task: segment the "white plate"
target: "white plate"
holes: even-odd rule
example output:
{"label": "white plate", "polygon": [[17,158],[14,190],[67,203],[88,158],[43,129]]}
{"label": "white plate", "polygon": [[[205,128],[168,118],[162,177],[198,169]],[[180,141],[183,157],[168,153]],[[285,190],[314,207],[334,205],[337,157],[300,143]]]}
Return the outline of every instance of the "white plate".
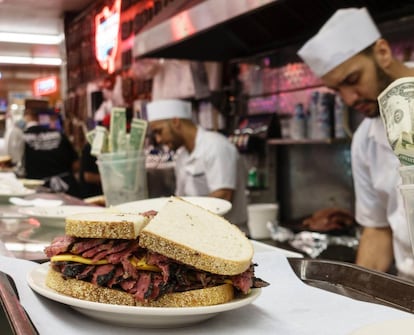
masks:
{"label": "white plate", "polygon": [[18,179],[25,187],[30,188],[35,188],[44,185],[45,181],[41,179]]}
{"label": "white plate", "polygon": [[19,213],[32,217],[38,220],[42,225],[54,227],[64,227],[65,221],[66,216],[79,213],[89,213],[94,212],[105,211],[106,209],[102,207],[94,206],[80,206],[62,205],[64,206],[50,207],[29,207],[19,208]]}
{"label": "white plate", "polygon": [[105,199],[104,195],[96,195],[98,196],[87,197],[89,198],[84,198],[83,201],[88,204],[93,204],[101,206],[105,206]]}
{"label": "white plate", "polygon": [[54,207],[59,206],[63,204],[63,200],[53,199],[44,199],[40,198],[30,199],[30,200],[22,198],[16,197],[9,197],[9,202],[15,205],[20,206],[25,206],[46,207]]}
{"label": "white plate", "polygon": [[[190,196],[186,197],[181,197],[187,201],[204,208],[210,210],[210,211],[219,215],[223,215],[227,213],[231,209],[232,205],[229,201],[223,199],[211,197],[203,197]],[[166,202],[168,201],[169,197],[162,197],[160,198],[154,198],[130,202],[114,206],[114,208],[118,209],[124,212],[143,212],[151,210],[159,211]]]}
{"label": "white plate", "polygon": [[414,318],[409,317],[402,319],[398,319],[385,321],[365,326],[351,333],[350,335],[388,335],[392,334],[405,335],[412,335],[414,331]]}
{"label": "white plate", "polygon": [[49,267],[49,263],[44,263],[33,269],[27,274],[27,281],[29,285],[33,290],[41,295],[50,299],[70,306],[83,314],[102,321],[125,326],[132,326],[150,328],[162,328],[177,327],[196,323],[211,318],[219,313],[234,310],[250,304],[260,295],[261,289],[253,289],[251,293],[245,297],[236,299],[228,303],[213,306],[201,307],[177,308],[144,307],[126,306],[106,304],[86,301],[70,297],[56,292],[45,285],[45,280]]}
{"label": "white plate", "polygon": [[9,198],[12,197],[22,197],[34,194],[37,192],[33,189],[28,189],[26,188],[16,192],[10,193],[1,193],[0,191],[0,203],[8,203]]}

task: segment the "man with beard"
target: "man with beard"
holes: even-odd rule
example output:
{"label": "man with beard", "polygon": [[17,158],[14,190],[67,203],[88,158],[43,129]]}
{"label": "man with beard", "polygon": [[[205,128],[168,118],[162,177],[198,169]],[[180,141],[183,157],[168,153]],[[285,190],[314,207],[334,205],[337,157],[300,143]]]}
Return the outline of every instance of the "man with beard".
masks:
{"label": "man with beard", "polygon": [[356,263],[362,266],[381,271],[389,271],[394,260],[399,275],[414,278],[414,263],[402,199],[397,186],[401,182],[398,172],[399,162],[388,142],[384,126],[380,117],[377,96],[393,81],[401,77],[414,76],[414,70],[409,68],[394,58],[389,43],[381,35],[366,8],[339,9],[324,25],[315,36],[308,41],[297,53],[306,62],[315,74],[321,78],[324,84],[339,93],[345,103],[365,116],[353,137],[351,149],[352,167],[356,202],[355,213],[357,222],[364,227],[357,254]]}
{"label": "man with beard", "polygon": [[147,118],[149,122],[149,127],[157,143],[168,146],[170,150],[176,151],[176,163],[175,167],[176,185],[175,194],[179,196],[210,196],[224,199],[232,202],[232,208],[226,217],[231,223],[238,225],[240,229],[247,232],[247,220],[245,187],[247,176],[244,164],[235,146],[224,136],[218,132],[208,131],[192,122],[192,107],[190,102],[171,99],[169,100],[157,100],[147,104]]}

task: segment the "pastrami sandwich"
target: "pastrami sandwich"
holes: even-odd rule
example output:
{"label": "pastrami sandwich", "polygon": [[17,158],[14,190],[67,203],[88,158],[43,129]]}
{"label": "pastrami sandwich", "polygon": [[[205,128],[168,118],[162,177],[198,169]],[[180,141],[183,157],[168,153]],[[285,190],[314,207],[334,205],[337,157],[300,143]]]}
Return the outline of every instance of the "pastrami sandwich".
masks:
{"label": "pastrami sandwich", "polygon": [[102,213],[76,214],[66,218],[65,236],[57,237],[44,251],[51,261],[51,266],[46,279],[47,286],[63,294],[86,300],[112,304],[169,307],[181,307],[215,305],[230,301],[238,294],[248,294],[252,288],[268,286],[266,282],[254,277],[253,252],[252,244],[238,228],[216,214],[188,202],[180,198],[172,197],[158,213],[151,211],[142,214]]}

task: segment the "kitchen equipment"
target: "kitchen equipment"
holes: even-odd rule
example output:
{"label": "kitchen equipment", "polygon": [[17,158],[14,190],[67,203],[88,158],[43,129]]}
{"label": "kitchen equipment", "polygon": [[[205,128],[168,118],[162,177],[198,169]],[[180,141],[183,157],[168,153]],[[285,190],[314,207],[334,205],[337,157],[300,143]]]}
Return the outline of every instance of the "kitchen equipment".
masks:
{"label": "kitchen equipment", "polygon": [[265,141],[269,138],[281,138],[280,122],[279,117],[276,113],[268,113],[249,115],[241,120],[238,127],[233,134],[229,136],[229,140],[238,148],[240,152],[246,153],[259,152],[263,152],[265,147]]}

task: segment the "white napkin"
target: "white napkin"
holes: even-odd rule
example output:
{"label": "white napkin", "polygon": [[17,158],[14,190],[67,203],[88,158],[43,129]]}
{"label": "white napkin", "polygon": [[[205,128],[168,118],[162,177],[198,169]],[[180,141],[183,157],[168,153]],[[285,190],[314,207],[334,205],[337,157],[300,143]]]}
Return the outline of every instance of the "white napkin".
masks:
{"label": "white napkin", "polygon": [[23,193],[28,190],[24,187],[24,186],[22,182],[18,180],[14,173],[10,172],[1,172],[0,175],[0,194],[16,194]]}
{"label": "white napkin", "polygon": [[17,286],[21,302],[41,335],[55,335],[58,330],[59,335],[86,334],[90,335],[97,334],[103,335],[116,334],[208,334],[246,334],[321,335],[345,335],[365,325],[382,321],[407,317],[411,314],[383,306],[354,300],[343,296],[311,287],[301,282],[293,272],[284,256],[277,252],[258,252],[255,257],[255,261],[259,264],[256,270],[257,276],[271,283],[268,287],[262,289],[262,294],[254,303],[240,309],[223,313],[205,322],[187,327],[172,329],[143,329],[121,327],[98,322],[79,313],[67,306],[44,298],[34,293],[27,284],[25,279],[28,272],[39,264],[33,262],[0,256],[0,271],[6,272],[13,277]]}

